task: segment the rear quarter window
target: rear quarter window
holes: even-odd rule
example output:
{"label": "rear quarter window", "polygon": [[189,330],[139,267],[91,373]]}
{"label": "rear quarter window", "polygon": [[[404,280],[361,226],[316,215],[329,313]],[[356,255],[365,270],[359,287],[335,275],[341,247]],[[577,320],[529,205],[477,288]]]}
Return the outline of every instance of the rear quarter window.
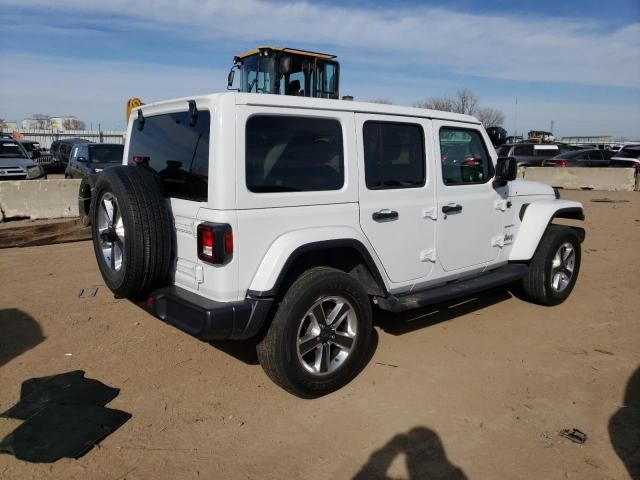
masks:
{"label": "rear quarter window", "polygon": [[206,201],[208,196],[209,148],[210,136],[210,112],[200,109],[195,125],[190,125],[190,116],[188,112],[179,112],[145,117],[142,129],[138,129],[138,119],[134,120],[128,152],[128,163],[133,164],[133,157],[147,157],[151,168],[157,172],[162,182],[164,192],[166,196],[197,201]]}
{"label": "rear quarter window", "polygon": [[344,184],[344,162],[342,128],[339,121],[334,119],[296,116],[255,115],[247,120],[246,127],[246,155],[245,162],[246,184],[249,191],[257,193],[282,192],[298,192],[340,190]]}

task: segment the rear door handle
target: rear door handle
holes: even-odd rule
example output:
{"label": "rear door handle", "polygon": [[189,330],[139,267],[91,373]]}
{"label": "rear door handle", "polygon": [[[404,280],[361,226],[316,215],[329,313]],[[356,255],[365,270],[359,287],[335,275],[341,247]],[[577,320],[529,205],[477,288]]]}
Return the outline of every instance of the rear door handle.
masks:
{"label": "rear door handle", "polygon": [[458,204],[448,204],[450,205],[445,205],[442,207],[442,211],[444,214],[448,214],[460,212],[462,211],[462,205]]}
{"label": "rear door handle", "polygon": [[381,210],[373,213],[372,216],[373,220],[377,221],[388,220],[394,220],[398,218],[399,216],[397,211],[393,211],[388,209],[383,209]]}

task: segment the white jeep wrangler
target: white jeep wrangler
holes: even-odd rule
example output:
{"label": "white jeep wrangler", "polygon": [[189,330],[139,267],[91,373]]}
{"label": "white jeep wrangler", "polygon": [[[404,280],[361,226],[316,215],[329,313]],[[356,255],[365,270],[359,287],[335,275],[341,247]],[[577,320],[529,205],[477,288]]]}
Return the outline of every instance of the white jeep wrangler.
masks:
{"label": "white jeep wrangler", "polygon": [[395,313],[518,281],[528,299],[547,306],[563,302],[573,289],[579,270],[584,229],[551,224],[555,218],[584,219],[581,203],[563,200],[547,185],[518,180],[513,158],[497,158],[484,129],[474,117],[445,112],[349,101],[231,92],[145,105],[132,111],[123,165],[104,170],[95,186],[92,223],[95,252],[105,283],[117,296],[130,298],[161,319],[203,340],[258,338],[257,353],[264,370],[276,383],[296,395],[313,398],[341,387],[357,374],[365,362],[372,332],[372,304]]}

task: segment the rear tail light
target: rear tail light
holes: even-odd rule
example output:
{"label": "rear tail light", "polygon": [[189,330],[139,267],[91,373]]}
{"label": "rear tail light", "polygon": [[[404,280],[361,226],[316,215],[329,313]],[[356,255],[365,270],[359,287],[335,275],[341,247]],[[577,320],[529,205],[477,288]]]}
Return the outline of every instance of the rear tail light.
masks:
{"label": "rear tail light", "polygon": [[232,258],[233,252],[233,233],[230,225],[206,222],[198,225],[197,230],[197,248],[198,258],[204,262],[212,264],[223,264],[228,262]]}
{"label": "rear tail light", "polygon": [[557,161],[554,163],[554,167],[569,167],[569,163],[566,161]]}

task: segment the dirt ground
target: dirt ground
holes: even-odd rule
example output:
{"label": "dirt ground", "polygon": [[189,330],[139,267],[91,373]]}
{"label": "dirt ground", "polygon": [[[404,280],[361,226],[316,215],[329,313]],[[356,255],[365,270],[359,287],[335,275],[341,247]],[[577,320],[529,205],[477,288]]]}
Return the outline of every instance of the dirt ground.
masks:
{"label": "dirt ground", "polygon": [[[504,289],[402,315],[376,312],[376,340],[370,361],[361,374],[342,390],[318,400],[301,400],[274,386],[262,372],[250,343],[203,343],[152,317],[125,300],[116,300],[102,284],[89,242],[0,251],[0,412],[18,401],[21,381],[82,368],[91,377],[122,390],[110,406],[133,414],[128,422],[79,460],[64,459],[52,464],[29,464],[0,453],[0,479],[76,479],[367,479],[371,478],[540,479],[623,479],[631,477],[623,462],[639,462],[639,450],[631,460],[629,448],[638,448],[640,438],[638,386],[630,386],[630,379],[640,366],[640,193],[564,192],[562,197],[582,200],[587,216],[582,271],[573,295],[562,306],[547,308],[526,303]],[[557,435],[563,428],[577,428],[588,434],[587,442],[580,446]],[[19,421],[0,418],[0,438],[14,429]],[[98,285],[96,297],[78,298],[80,289]],[[605,197],[625,203],[595,203],[590,200]],[[614,414],[618,424],[609,428]]]}

